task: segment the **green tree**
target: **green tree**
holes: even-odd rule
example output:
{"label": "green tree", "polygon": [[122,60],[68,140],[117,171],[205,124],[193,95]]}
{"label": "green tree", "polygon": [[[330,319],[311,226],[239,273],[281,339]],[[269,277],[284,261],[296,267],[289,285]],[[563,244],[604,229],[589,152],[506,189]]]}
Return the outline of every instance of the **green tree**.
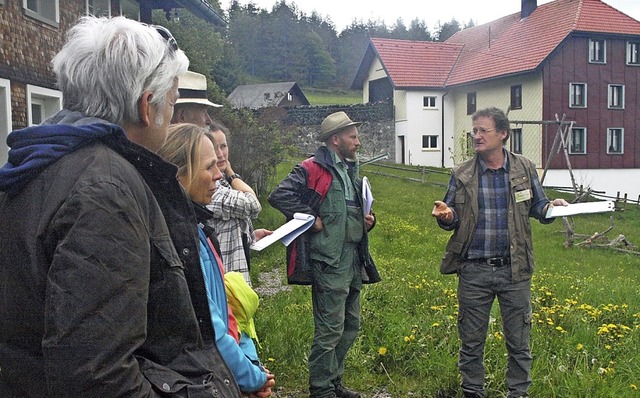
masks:
{"label": "green tree", "polygon": [[423,41],[428,41],[433,40],[426,24],[423,20],[416,18],[411,22],[408,32],[408,39],[412,40]]}
{"label": "green tree", "polygon": [[335,80],[336,74],[336,68],[334,60],[329,52],[324,49],[324,44],[320,36],[313,31],[309,31],[307,35],[306,57],[309,65],[306,83],[311,86],[316,87],[328,87]]}
{"label": "green tree", "polygon": [[165,13],[160,10],[155,10],[152,15],[153,23],[167,27],[173,34],[179,46],[185,53],[188,57],[190,61],[190,70],[210,76],[212,66],[222,60],[224,43],[223,37],[217,32],[213,26],[200,18],[196,17],[186,10],[182,10],[178,19],[166,20]]}
{"label": "green tree", "polygon": [[392,28],[390,35],[392,38],[401,39],[408,39],[408,33],[406,25],[404,23],[402,18],[398,18]]}
{"label": "green tree", "polygon": [[461,30],[459,22],[454,18],[450,22],[446,22],[443,24],[439,25],[436,35],[438,41],[444,42],[450,37],[457,32]]}

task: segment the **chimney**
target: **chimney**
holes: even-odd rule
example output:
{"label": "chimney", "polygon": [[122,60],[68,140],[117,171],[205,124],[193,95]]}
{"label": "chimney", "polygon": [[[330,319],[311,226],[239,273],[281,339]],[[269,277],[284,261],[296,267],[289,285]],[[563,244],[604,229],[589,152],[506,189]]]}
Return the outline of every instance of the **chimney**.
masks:
{"label": "chimney", "polygon": [[521,19],[527,18],[537,7],[537,0],[521,0]]}

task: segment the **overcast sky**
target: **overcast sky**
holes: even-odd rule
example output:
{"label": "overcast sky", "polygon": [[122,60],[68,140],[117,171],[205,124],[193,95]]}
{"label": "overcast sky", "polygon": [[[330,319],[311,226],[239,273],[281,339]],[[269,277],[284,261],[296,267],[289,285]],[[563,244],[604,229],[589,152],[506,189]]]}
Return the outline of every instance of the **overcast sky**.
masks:
{"label": "overcast sky", "polygon": [[[408,28],[412,20],[416,18],[425,21],[430,31],[435,31],[439,23],[449,22],[454,17],[463,25],[471,19],[477,24],[482,24],[519,11],[521,4],[521,0],[294,0],[285,0],[289,4],[294,3],[298,9],[307,15],[311,15],[314,10],[326,19],[330,19],[336,27],[338,33],[345,29],[354,20],[365,22],[369,20],[382,20],[389,28],[401,17]],[[603,0],[604,2],[634,18],[640,21],[640,0]],[[261,8],[269,10],[280,0],[239,0],[240,4],[246,5],[250,2]],[[220,0],[221,7],[226,10],[231,0]],[[542,5],[552,0],[538,0],[537,4]]]}

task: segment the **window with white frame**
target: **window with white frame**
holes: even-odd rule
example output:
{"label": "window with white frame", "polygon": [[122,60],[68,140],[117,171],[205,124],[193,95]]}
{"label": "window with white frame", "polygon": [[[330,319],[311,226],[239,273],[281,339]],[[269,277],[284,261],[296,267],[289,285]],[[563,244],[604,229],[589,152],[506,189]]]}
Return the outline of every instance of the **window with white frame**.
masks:
{"label": "window with white frame", "polygon": [[522,154],[522,129],[520,128],[515,128],[511,130],[511,138],[510,136],[512,152],[519,154]]}
{"label": "window with white frame", "polygon": [[428,108],[430,109],[437,108],[437,97],[435,96],[423,96],[423,108]]}
{"label": "window with white frame", "polygon": [[22,0],[24,14],[30,17],[53,26],[58,27],[59,23],[59,0]]}
{"label": "window with white frame", "polygon": [[607,154],[623,154],[624,150],[624,128],[607,128]]}
{"label": "window with white frame", "polygon": [[587,83],[569,83],[569,106],[575,108],[585,108],[587,105]]}
{"label": "window with white frame", "polygon": [[0,164],[4,165],[7,161],[8,147],[6,143],[6,139],[12,128],[11,105],[11,94],[10,81],[5,79],[0,79]]}
{"label": "window with white frame", "polygon": [[572,128],[570,133],[569,140],[569,154],[586,154],[586,128],[582,127],[575,127],[577,128]]}
{"label": "window with white frame", "polygon": [[422,149],[437,149],[438,147],[438,135],[423,135],[422,138]]}
{"label": "window with white frame", "polygon": [[624,99],[625,95],[624,85],[610,84],[608,87],[608,107],[614,109],[624,109],[624,105],[625,103]]}
{"label": "window with white frame", "polygon": [[140,7],[138,2],[134,0],[120,0],[120,14],[130,19],[140,20]]}
{"label": "window with white frame", "polygon": [[627,42],[627,64],[630,65],[640,65],[640,42]]}
{"label": "window with white frame", "polygon": [[589,39],[589,62],[594,63],[606,63],[606,41],[603,39]]}
{"label": "window with white frame", "polygon": [[62,109],[62,93],[59,91],[31,85],[27,85],[27,96],[28,122],[30,126],[40,123],[57,112]]}
{"label": "window with white frame", "polygon": [[86,0],[87,15],[111,17],[111,0]]}

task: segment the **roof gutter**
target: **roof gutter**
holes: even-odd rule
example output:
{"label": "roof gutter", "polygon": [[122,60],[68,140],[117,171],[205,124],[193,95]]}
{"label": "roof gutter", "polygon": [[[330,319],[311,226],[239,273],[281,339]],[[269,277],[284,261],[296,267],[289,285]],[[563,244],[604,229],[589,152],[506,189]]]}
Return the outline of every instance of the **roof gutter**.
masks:
{"label": "roof gutter", "polygon": [[177,4],[185,8],[191,12],[196,16],[201,18],[217,26],[223,27],[227,27],[228,23],[206,0],[174,0]]}

